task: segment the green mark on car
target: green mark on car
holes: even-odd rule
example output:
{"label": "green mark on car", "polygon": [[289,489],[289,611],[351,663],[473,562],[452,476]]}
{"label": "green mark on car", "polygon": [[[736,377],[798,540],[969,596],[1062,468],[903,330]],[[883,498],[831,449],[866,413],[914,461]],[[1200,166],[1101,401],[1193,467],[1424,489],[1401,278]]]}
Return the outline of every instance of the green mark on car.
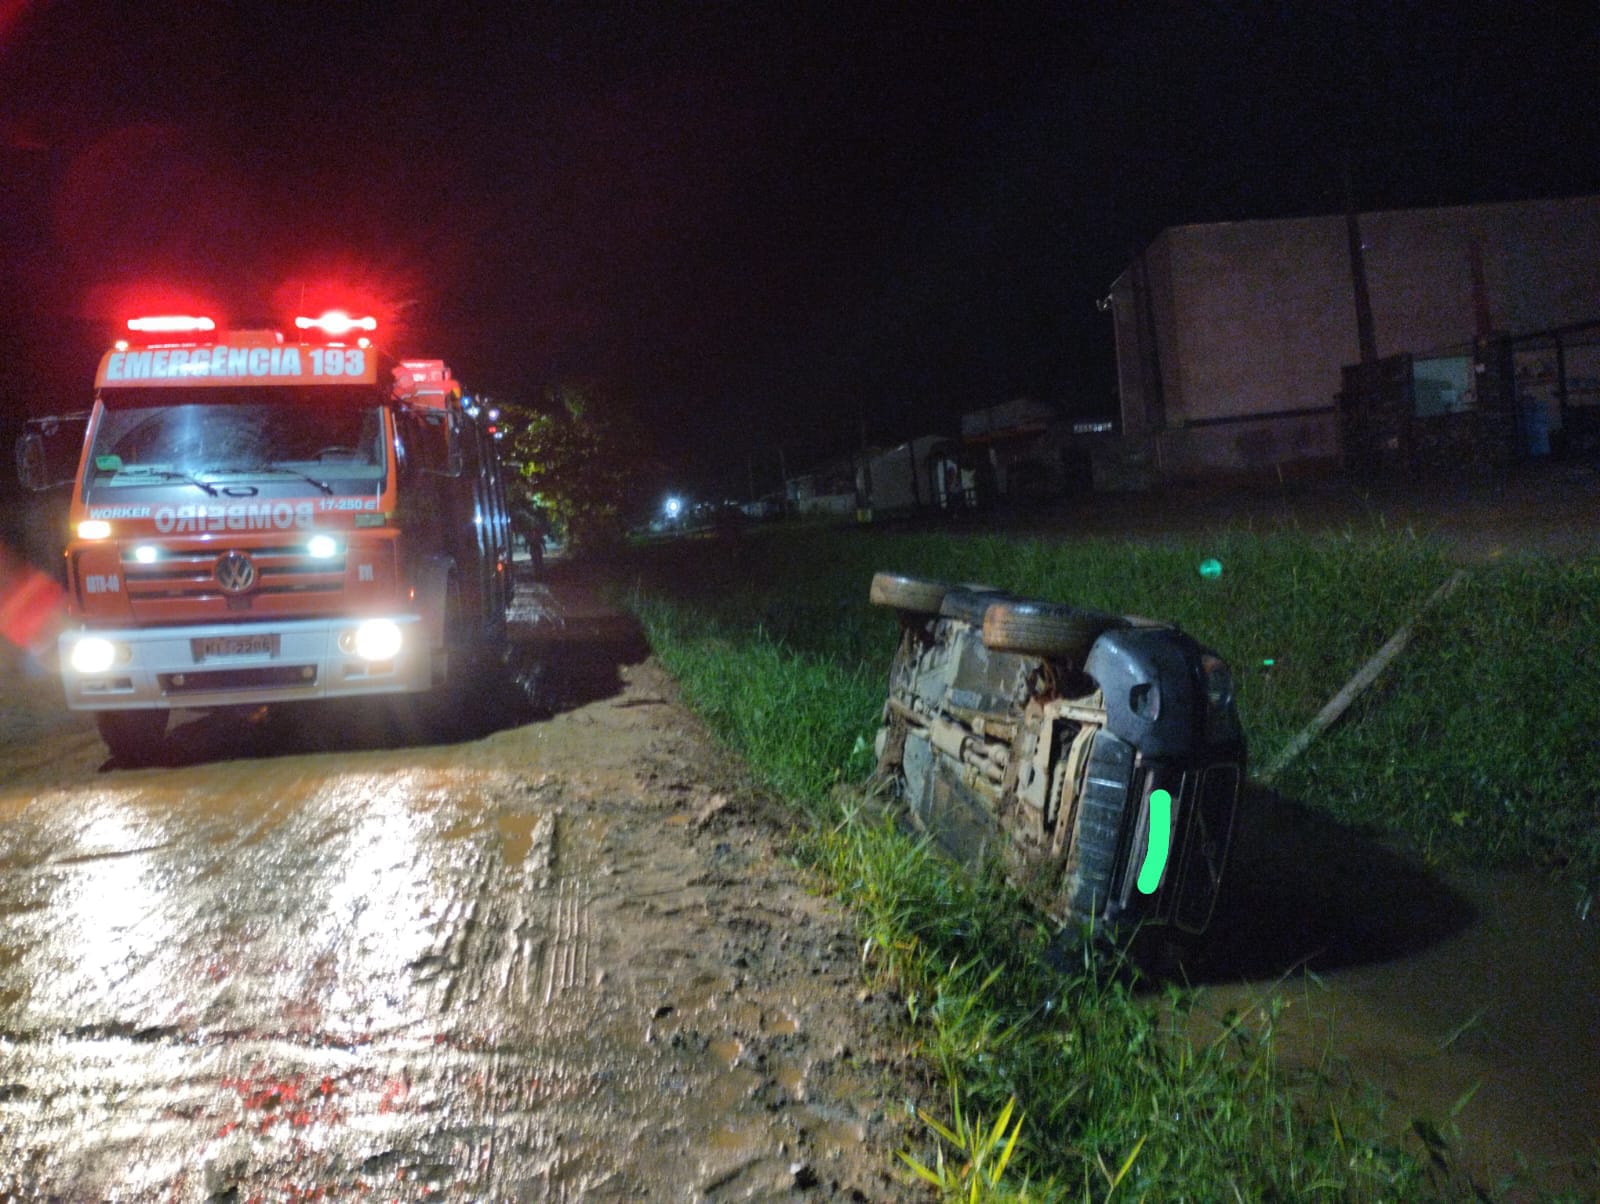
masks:
{"label": "green mark on car", "polygon": [[1137,881],[1139,892],[1148,895],[1154,893],[1161,881],[1169,853],[1171,820],[1171,795],[1166,789],[1156,789],[1150,794],[1149,807],[1150,815],[1148,848]]}

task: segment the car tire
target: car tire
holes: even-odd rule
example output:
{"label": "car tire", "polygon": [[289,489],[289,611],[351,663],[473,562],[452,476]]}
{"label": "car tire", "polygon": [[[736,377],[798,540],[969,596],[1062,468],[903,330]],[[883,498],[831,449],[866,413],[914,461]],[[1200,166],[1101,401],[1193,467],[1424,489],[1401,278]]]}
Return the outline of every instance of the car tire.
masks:
{"label": "car tire", "polygon": [[1017,600],[1004,600],[991,603],[985,611],[982,622],[983,644],[990,649],[1081,662],[1101,633],[1124,624],[1116,615],[1063,604]]}
{"label": "car tire", "polygon": [[96,712],[96,722],[100,735],[116,762],[125,767],[132,768],[156,764],[165,746],[165,735],[169,716],[165,709],[138,710]]}
{"label": "car tire", "polygon": [[869,593],[870,602],[875,605],[890,607],[902,612],[923,615],[937,615],[946,593],[953,587],[946,583],[934,580],[884,572],[873,575]]}

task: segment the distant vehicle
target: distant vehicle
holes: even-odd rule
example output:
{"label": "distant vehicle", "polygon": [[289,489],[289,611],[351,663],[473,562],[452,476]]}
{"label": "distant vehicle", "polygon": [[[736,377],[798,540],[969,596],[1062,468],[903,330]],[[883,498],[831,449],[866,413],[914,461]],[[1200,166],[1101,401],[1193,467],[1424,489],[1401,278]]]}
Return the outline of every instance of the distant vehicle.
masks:
{"label": "distant vehicle", "polygon": [[870,600],[897,610],[902,625],[877,744],[878,772],[905,799],[912,820],[952,854],[970,863],[995,854],[1034,902],[1062,925],[1090,924],[1115,940],[1140,933],[1179,946],[1205,932],[1213,912],[1229,849],[1246,756],[1228,665],[1173,625],[1017,597],[998,591],[879,572],[871,581]]}
{"label": "distant vehicle", "polygon": [[[492,435],[462,400],[461,387],[441,360],[394,360],[369,342],[373,321],[334,312],[297,319],[295,330],[219,330],[209,317],[161,316],[130,319],[129,334],[103,355],[71,500],[66,562],[69,623],[59,642],[67,705],[95,713],[102,737],[120,763],[148,763],[161,748],[170,710],[346,697],[450,692],[469,678],[471,663],[502,645],[511,596],[509,519]],[[27,444],[18,455],[39,466],[44,445]],[[49,484],[43,472],[31,475],[35,489]]]}

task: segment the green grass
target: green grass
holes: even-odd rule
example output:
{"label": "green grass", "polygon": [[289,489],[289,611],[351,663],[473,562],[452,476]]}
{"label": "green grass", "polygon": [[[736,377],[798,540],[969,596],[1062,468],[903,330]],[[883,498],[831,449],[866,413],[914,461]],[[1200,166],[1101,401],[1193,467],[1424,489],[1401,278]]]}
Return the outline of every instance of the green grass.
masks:
{"label": "green grass", "polygon": [[[929,1149],[910,1155],[925,1168],[945,1162],[952,1199],[1415,1199],[1430,1189],[1423,1166],[1406,1149],[1366,1136],[1381,1129],[1379,1106],[1327,1066],[1292,1073],[1279,1065],[1271,1043],[1275,1011],[1231,1017],[1220,1033],[1198,1040],[1187,1024],[1193,993],[1172,989],[1157,1001],[1135,996],[1126,975],[1052,936],[999,878],[963,875],[885,821],[852,811],[804,841],[804,851],[858,915],[873,970],[900,986],[923,1055],[952,1099],[946,1119],[928,1113]],[[1020,1134],[1014,1160],[1001,1182],[969,1195],[984,1153],[991,1168],[998,1162],[994,1137],[1009,1109]],[[941,1128],[980,1138],[959,1143]]]}
{"label": "green grass", "polygon": [[[636,555],[632,569],[647,598],[693,609],[697,632],[759,633],[774,649],[844,674],[850,685],[836,695],[838,718],[867,734],[875,719],[895,630],[892,616],[866,603],[867,582],[881,568],[958,581],[979,581],[1026,594],[1176,621],[1230,660],[1235,669],[1240,709],[1255,764],[1270,760],[1455,568],[1441,550],[1404,534],[1377,528],[1334,537],[1227,535],[1210,540],[1141,544],[885,535],[869,531],[779,533],[746,540],[732,551],[709,541],[654,547]],[[1568,562],[1517,560],[1474,567],[1465,585],[1416,626],[1412,645],[1342,719],[1278,777],[1275,786],[1347,824],[1383,833],[1432,858],[1554,867],[1593,890],[1600,882],[1600,646],[1600,557]],[[1195,568],[1208,555],[1222,561],[1220,578],[1203,579]],[[830,721],[828,750],[852,744],[846,731]],[[836,754],[827,769],[846,768]]]}
{"label": "green grass", "polygon": [[[1403,1138],[1387,1139],[1380,1107],[1334,1063],[1290,1071],[1273,1054],[1274,1004],[1210,1032],[1188,1022],[1189,993],[1143,998],[1100,963],[1071,956],[999,878],[961,874],[865,807],[851,785],[865,776],[895,633],[893,617],[865,603],[871,572],[887,568],[1176,620],[1235,664],[1242,716],[1256,757],[1270,758],[1453,569],[1438,550],[1390,531],[1321,539],[1294,535],[1138,546],[807,531],[751,538],[733,546],[697,540],[639,550],[629,561],[636,605],[658,654],[714,729],[803,814],[803,855],[859,916],[870,967],[904,995],[912,1030],[949,1106],[928,1113],[924,1146],[907,1154],[954,1199],[1409,1199],[1452,1194],[1461,1184],[1434,1178],[1437,1128],[1420,1119]],[[1600,862],[1594,836],[1600,691],[1596,678],[1600,560],[1565,564],[1532,561],[1485,566],[1416,629],[1411,649],[1348,715],[1284,773],[1277,785],[1304,802],[1438,856],[1562,865],[1576,880],[1594,881]],[[1223,561],[1221,578],[1201,579],[1195,567],[1207,555]]]}
{"label": "green grass", "polygon": [[[1421,1165],[1405,1151],[1347,1134],[1379,1131],[1375,1111],[1357,1094],[1339,1089],[1333,1108],[1324,1099],[1335,1085],[1289,1076],[1276,1065],[1268,1024],[1237,1025],[1198,1045],[1182,1024],[1190,996],[1176,992],[1160,1008],[1136,999],[1126,982],[1092,959],[1067,964],[1036,916],[998,877],[973,878],[937,857],[841,789],[856,753],[855,725],[869,719],[882,687],[863,672],[785,651],[761,631],[732,636],[703,613],[648,602],[640,605],[658,653],[711,725],[802,810],[800,856],[856,914],[869,970],[902,995],[920,1051],[953,1105],[945,1118],[931,1112],[924,1144],[907,1154],[948,1181],[951,1198],[986,1199],[1408,1199],[1423,1183]],[[969,1158],[940,1138],[936,1124],[983,1130],[1010,1106],[1018,1144],[1002,1175],[973,1194]],[[864,704],[866,712],[841,723],[841,695]]]}

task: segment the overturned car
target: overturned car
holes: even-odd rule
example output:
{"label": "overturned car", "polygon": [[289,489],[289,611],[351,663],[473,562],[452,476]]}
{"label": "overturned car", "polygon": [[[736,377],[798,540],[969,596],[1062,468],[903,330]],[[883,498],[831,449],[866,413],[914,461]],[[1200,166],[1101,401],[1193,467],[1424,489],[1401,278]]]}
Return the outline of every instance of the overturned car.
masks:
{"label": "overturned car", "polygon": [[1156,933],[1179,947],[1206,931],[1226,863],[1246,760],[1228,664],[1173,625],[1015,596],[996,590],[879,572],[871,580],[870,601],[896,610],[901,625],[877,747],[879,775],[904,797],[911,819],[954,856],[970,864],[998,854],[1012,880],[1044,911],[1064,926],[1089,924],[1112,939]]}

